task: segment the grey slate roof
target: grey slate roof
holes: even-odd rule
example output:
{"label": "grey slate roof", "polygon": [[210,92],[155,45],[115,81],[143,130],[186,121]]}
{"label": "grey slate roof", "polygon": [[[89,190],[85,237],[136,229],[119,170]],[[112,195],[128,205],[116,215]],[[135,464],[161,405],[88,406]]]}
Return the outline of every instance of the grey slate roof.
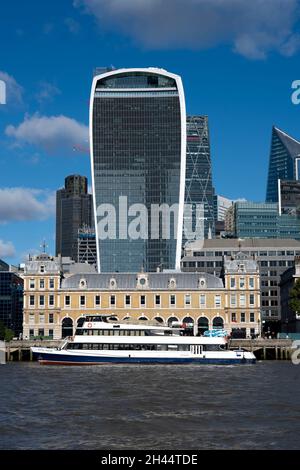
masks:
{"label": "grey slate roof", "polygon": [[[176,286],[174,290],[191,290],[207,288],[210,289],[222,289],[224,288],[222,280],[219,278],[210,274],[204,273],[181,273],[147,273],[139,274],[139,276],[144,276],[148,278],[148,286],[143,288],[137,288],[137,274],[133,273],[113,273],[91,274],[84,274],[86,273],[72,275],[62,281],[61,288],[79,290],[80,281],[85,280],[87,289],[111,290],[149,290],[153,289],[162,290],[172,290],[169,286],[170,279],[174,279],[176,282]],[[116,288],[114,289],[110,287],[110,280],[115,278],[116,284]],[[205,279],[205,287],[199,287],[199,279]]]}

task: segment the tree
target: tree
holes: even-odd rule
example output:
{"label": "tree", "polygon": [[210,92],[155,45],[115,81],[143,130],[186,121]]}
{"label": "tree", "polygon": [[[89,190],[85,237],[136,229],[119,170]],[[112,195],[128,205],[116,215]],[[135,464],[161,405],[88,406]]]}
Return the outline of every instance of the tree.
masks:
{"label": "tree", "polygon": [[300,312],[300,279],[297,279],[297,280],[294,285],[290,292],[289,299],[290,297],[289,305],[294,312]]}
{"label": "tree", "polygon": [[7,329],[6,327],[5,332],[5,340],[6,342],[10,342],[13,339],[14,335],[14,331],[10,329]]}

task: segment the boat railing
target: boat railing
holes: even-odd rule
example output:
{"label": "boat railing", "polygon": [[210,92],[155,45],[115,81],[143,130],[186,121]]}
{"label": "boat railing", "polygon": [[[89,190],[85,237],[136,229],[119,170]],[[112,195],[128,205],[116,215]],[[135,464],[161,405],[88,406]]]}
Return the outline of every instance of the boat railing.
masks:
{"label": "boat railing", "polygon": [[120,320],[122,321],[114,320],[109,320],[108,323],[117,324],[124,324],[139,325],[152,326],[165,328],[169,328],[169,326],[162,323],[156,321],[146,320],[139,320],[127,319],[125,320]]}

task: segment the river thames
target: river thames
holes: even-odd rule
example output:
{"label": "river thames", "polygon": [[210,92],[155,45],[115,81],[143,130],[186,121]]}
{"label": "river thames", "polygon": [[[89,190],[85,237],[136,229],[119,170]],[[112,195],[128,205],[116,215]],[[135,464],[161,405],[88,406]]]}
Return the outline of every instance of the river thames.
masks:
{"label": "river thames", "polygon": [[114,365],[83,367],[41,366],[37,363],[10,363],[0,367],[0,449],[76,449],[80,450],[167,449],[177,450],[210,449],[300,449],[300,367],[286,361],[264,361],[254,365],[232,366],[173,366],[133,366]]}

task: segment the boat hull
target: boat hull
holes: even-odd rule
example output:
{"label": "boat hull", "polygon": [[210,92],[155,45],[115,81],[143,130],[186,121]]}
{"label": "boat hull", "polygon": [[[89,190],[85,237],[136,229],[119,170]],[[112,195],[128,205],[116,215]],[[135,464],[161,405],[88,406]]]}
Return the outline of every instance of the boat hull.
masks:
{"label": "boat hull", "polygon": [[255,357],[249,354],[233,357],[206,357],[149,357],[117,356],[77,355],[59,352],[59,353],[42,351],[44,352],[33,351],[34,356],[37,357],[40,364],[47,365],[98,365],[111,363],[116,364],[212,364],[219,365],[242,364],[254,364],[256,361]]}

